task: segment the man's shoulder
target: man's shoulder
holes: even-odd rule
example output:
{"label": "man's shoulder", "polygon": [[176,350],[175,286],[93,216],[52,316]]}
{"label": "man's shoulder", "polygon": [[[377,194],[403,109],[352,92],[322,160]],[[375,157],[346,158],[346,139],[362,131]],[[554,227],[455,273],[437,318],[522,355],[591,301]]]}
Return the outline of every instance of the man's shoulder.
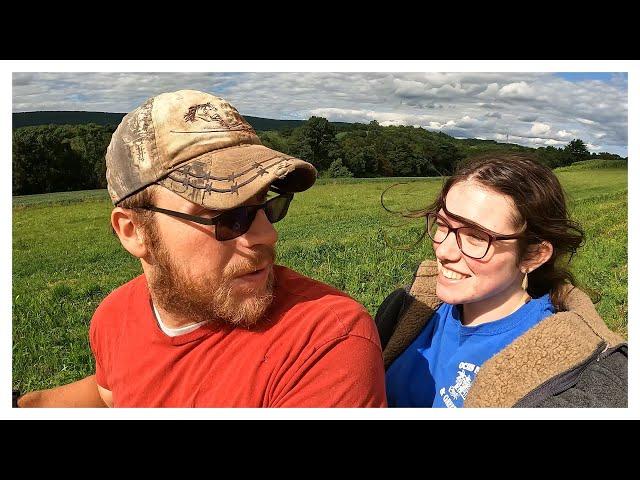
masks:
{"label": "man's shoulder", "polygon": [[286,310],[285,316],[304,318],[305,326],[333,332],[337,335],[358,335],[378,342],[376,329],[372,319],[365,307],[346,293],[332,286],[308,277],[283,266],[276,266],[276,277],[277,281],[276,296],[280,296],[281,307]]}

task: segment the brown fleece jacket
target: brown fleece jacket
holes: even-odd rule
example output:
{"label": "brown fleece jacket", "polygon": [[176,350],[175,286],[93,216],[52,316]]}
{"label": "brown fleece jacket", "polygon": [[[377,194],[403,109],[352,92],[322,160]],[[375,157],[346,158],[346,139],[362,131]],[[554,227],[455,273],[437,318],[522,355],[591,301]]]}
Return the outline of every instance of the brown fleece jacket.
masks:
{"label": "brown fleece jacket", "polygon": [[[548,381],[589,361],[594,361],[599,351],[613,349],[627,344],[624,339],[610,330],[598,314],[588,296],[577,288],[568,286],[564,310],[548,317],[529,330],[484,363],[469,391],[464,407],[512,407],[525,396]],[[400,318],[383,352],[383,357],[386,369],[412,343],[441,303],[435,294],[437,267],[436,261],[426,260],[419,266],[409,293],[413,299]]]}

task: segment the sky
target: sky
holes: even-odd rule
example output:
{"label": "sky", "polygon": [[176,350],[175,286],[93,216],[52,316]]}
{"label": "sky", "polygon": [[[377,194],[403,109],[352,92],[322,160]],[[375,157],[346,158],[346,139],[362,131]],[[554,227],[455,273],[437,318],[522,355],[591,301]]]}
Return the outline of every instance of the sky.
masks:
{"label": "sky", "polygon": [[445,73],[343,72],[241,72],[235,73],[211,72],[116,73],[12,72],[13,112],[44,110],[69,110],[125,113],[135,108],[148,98],[163,92],[185,89],[202,90],[221,96],[234,105],[241,114],[276,119],[306,119],[313,115],[325,117],[330,121],[361,122],[367,123],[375,119],[382,125],[411,125],[444,132],[455,137],[488,139],[534,147],[562,147],[575,138],[582,139],[591,152],[608,152],[627,157],[628,99],[628,73],[588,72]]}

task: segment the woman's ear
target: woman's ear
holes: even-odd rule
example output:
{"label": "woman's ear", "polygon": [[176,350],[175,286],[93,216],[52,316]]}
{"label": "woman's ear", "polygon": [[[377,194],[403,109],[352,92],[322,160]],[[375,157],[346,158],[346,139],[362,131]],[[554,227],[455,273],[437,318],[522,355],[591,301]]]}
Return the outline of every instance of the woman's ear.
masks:
{"label": "woman's ear", "polygon": [[111,214],[111,224],[115,232],[124,248],[135,257],[140,258],[145,257],[148,252],[141,229],[136,223],[134,219],[132,210],[116,207]]}
{"label": "woman's ear", "polygon": [[520,264],[520,270],[524,273],[529,273],[541,266],[550,259],[553,253],[553,246],[549,241],[544,241],[540,243],[530,246],[524,258]]}

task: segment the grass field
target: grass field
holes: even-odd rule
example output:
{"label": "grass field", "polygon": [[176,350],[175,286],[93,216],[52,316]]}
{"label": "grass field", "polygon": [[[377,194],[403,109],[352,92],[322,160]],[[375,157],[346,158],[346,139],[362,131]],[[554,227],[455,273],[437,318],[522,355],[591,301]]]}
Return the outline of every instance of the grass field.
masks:
{"label": "grass field", "polygon": [[[96,307],[110,291],[142,272],[139,262],[128,254],[110,232],[108,221],[111,205],[105,190],[13,197],[13,386],[24,390],[47,388],[76,380],[92,373],[94,367],[87,336],[89,322]],[[288,216],[276,226],[280,235],[278,246],[279,263],[344,290],[367,307],[372,316],[384,297],[394,289],[408,282],[421,259],[433,257],[430,243],[423,242],[409,252],[391,248],[385,243],[406,244],[418,237],[421,230],[419,221],[408,222],[396,227],[399,221],[380,207],[380,193],[398,179],[321,181],[309,191],[295,196]],[[586,170],[578,168],[557,172],[567,192],[574,217],[586,228],[587,242],[572,263],[578,282],[600,293],[602,297],[595,307],[611,328],[626,336],[627,332],[627,169]],[[401,185],[388,192],[388,206],[418,208],[430,202],[442,183],[440,179],[405,179],[406,185]]]}

